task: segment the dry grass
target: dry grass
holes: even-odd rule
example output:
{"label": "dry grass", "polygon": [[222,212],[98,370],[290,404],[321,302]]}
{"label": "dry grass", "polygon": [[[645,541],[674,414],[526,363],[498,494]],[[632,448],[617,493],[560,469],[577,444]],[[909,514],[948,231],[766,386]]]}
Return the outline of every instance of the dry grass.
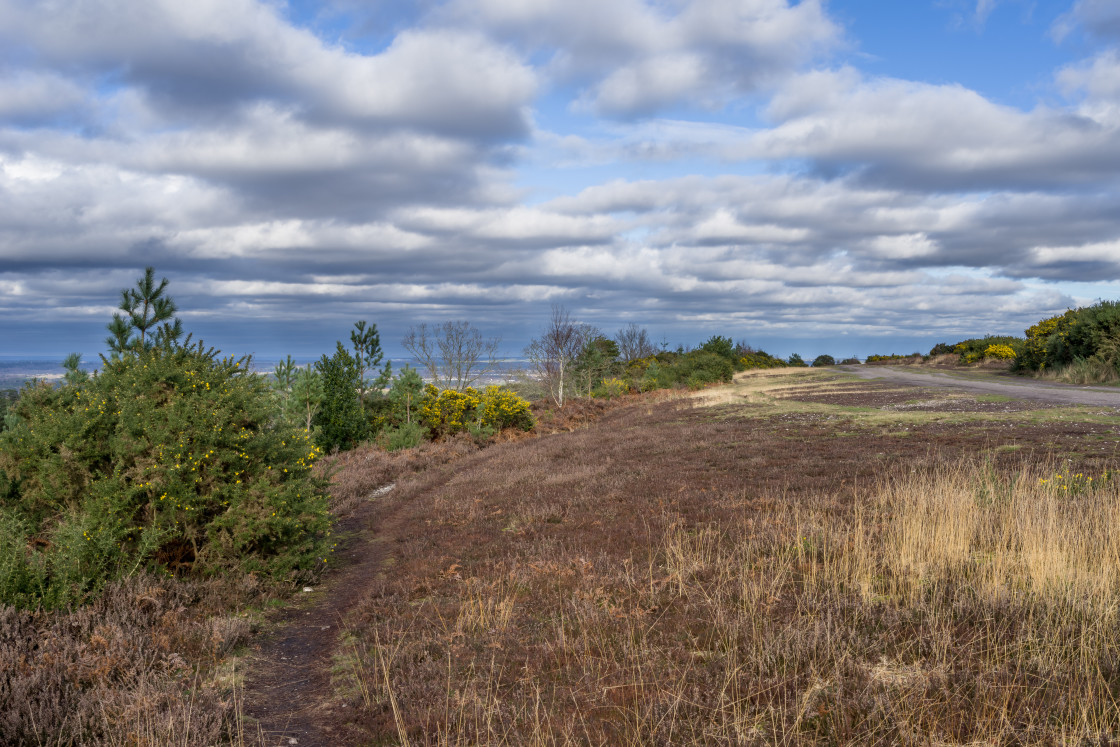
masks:
{"label": "dry grass", "polygon": [[[448,471],[407,480],[395,498],[408,503],[413,518],[398,540],[392,569],[372,582],[369,597],[349,623],[354,641],[348,677],[364,695],[353,700],[356,721],[375,742],[420,744],[1074,744],[1120,736],[1119,540],[1120,492],[1108,482],[1061,491],[1036,444],[1001,450],[1000,432],[975,423],[920,431],[907,440],[872,432],[847,440],[821,420],[789,420],[786,411],[763,418],[675,403],[610,413],[596,426],[552,438],[501,445]],[[1017,432],[1047,446],[1078,442],[1074,425],[1049,431],[1022,412]],[[751,387],[804,385],[777,375],[751,377]],[[1099,470],[1110,459],[1078,457],[1062,469]]]}
{"label": "dry grass", "polygon": [[235,735],[237,719],[233,680],[217,676],[220,664],[250,636],[252,626],[245,616],[228,614],[230,596],[253,601],[263,592],[248,578],[236,586],[136,576],[112,586],[101,599],[74,612],[33,613],[0,607],[0,745],[211,745],[231,741]]}

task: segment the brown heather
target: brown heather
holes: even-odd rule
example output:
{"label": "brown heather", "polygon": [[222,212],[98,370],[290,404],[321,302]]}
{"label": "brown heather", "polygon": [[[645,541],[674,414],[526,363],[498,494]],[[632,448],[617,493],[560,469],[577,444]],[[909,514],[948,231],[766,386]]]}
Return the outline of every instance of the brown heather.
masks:
{"label": "brown heather", "polygon": [[0,745],[210,745],[231,740],[236,709],[230,685],[220,680],[219,665],[230,652],[248,640],[252,626],[243,616],[229,614],[229,596],[253,600],[260,594],[250,578],[235,588],[223,588],[217,583],[196,583],[151,577],[136,577],[113,584],[100,600],[73,612],[31,613],[0,606]]}
{"label": "brown heather", "polygon": [[[1114,461],[1118,429],[1109,420],[1057,409],[1039,413],[959,398],[943,413],[926,393],[868,385],[823,385],[819,376],[744,379],[735,390],[713,390],[698,400],[614,410],[588,428],[548,438],[504,444],[404,482],[391,500],[405,515],[391,559],[348,624],[349,636],[337,659],[337,685],[357,712],[354,740],[394,744],[1039,744],[1106,743],[1120,735],[1120,612],[1120,541],[1116,536],[1120,494],[1112,484],[1070,493],[1041,482],[1058,472],[1097,474]],[[822,404],[835,395],[863,403],[847,407]]]}

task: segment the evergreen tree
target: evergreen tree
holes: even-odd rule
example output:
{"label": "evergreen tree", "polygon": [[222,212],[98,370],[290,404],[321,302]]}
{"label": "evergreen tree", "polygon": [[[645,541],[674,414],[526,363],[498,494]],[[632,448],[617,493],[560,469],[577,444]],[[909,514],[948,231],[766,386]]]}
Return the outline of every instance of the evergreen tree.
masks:
{"label": "evergreen tree", "polygon": [[369,425],[359,398],[361,386],[361,369],[358,359],[347,350],[341,342],[337,342],[335,354],[328,358],[325,354],[315,364],[315,369],[322,381],[322,401],[318,412],[312,420],[318,426],[317,441],[326,450],[351,448],[369,436]]}
{"label": "evergreen tree", "polygon": [[162,342],[175,343],[182,335],[182,323],[175,315],[177,308],[173,300],[164,294],[169,279],[163,278],[157,285],[155,281],[155,271],[153,267],[146,267],[144,276],[137,281],[136,287],[123,289],[119,308],[125,315],[115,314],[108,327],[111,335],[105,340],[113,356],[147,349]]}
{"label": "evergreen tree", "polygon": [[375,378],[370,378],[384,359],[376,324],[371,325],[367,328],[365,319],[356,323],[350,337],[354,350],[354,355],[358,368],[358,387],[359,397],[363,404],[369,402],[369,394],[380,395],[389,383],[391,376],[391,361],[387,362]]}

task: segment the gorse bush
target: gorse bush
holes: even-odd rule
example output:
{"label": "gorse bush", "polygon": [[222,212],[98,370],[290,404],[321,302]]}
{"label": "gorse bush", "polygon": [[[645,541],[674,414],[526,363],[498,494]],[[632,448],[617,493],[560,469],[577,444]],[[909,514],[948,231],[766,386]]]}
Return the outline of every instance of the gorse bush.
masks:
{"label": "gorse bush", "polygon": [[110,581],[139,571],[215,573],[233,569],[295,579],[314,572],[325,559],[330,528],[325,481],[311,473],[318,452],[305,429],[276,416],[276,398],[266,381],[248,370],[248,359],[223,358],[200,343],[180,342],[181,323],[169,320],[175,308],[149,267],[135,290],[123,292],[122,311],[109,326],[111,358],[102,357],[102,371],[92,375],[78,369],[78,355],[67,357],[65,385],[57,388],[38,383],[25,387],[9,418],[10,427],[0,437],[0,604],[52,608],[76,604],[95,596]]}
{"label": "gorse bush", "polygon": [[1002,344],[989,345],[984,351],[983,358],[991,360],[1014,360],[1016,357],[1016,352],[1011,346]]}
{"label": "gorse bush", "polygon": [[1011,336],[995,336],[989,335],[984,337],[967,339],[957,343],[952,348],[952,352],[958,355],[960,364],[970,364],[979,362],[983,360],[1015,360],[1024,347],[1024,339]]}
{"label": "gorse bush", "polygon": [[419,408],[420,422],[428,428],[434,437],[448,436],[473,429],[476,434],[483,428],[495,433],[504,428],[513,427],[527,431],[532,429],[534,425],[529,403],[513,392],[499,386],[488,386],[480,392],[472,387],[459,391],[447,389],[441,390],[430,384],[425,387]]}
{"label": "gorse bush", "polygon": [[1052,373],[1055,377],[1076,383],[1115,382],[1120,375],[1120,302],[1102,301],[1092,306],[1067,311],[1062,314],[1044,319],[1026,329],[1026,339],[1016,360],[1016,367],[1023,370]]}
{"label": "gorse bush", "polygon": [[83,383],[54,388],[39,384],[25,389],[15,408],[19,423],[0,437],[0,464],[10,497],[0,508],[0,603],[53,607],[80,601],[97,592],[107,581],[146,567],[211,573],[234,568],[277,576],[298,576],[323,562],[329,531],[325,482],[311,474],[318,451],[301,428],[275,422],[273,401],[265,381],[247,370],[246,362],[217,357],[213,351],[167,344],[120,355]]}

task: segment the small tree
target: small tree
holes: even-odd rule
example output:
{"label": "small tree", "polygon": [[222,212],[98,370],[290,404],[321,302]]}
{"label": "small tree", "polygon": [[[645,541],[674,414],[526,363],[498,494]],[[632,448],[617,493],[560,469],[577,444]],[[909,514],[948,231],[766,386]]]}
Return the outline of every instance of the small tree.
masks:
{"label": "small tree", "polygon": [[800,355],[796,353],[789,356],[788,365],[792,367],[806,367],[807,365]]}
{"label": "small tree", "polygon": [[354,350],[354,358],[357,364],[358,392],[360,401],[364,404],[368,403],[370,394],[380,395],[388,384],[391,377],[391,361],[386,362],[376,378],[369,378],[381,363],[384,357],[381,348],[376,324],[367,327],[365,319],[355,323],[355,328],[351,333],[350,337]]}
{"label": "small tree", "polygon": [[395,419],[400,420],[403,413],[403,421],[407,424],[413,423],[413,412],[416,408],[423,393],[424,387],[423,380],[415,369],[405,365],[397,375],[389,391],[388,397],[393,407]]}
{"label": "small tree", "polygon": [[587,328],[586,333],[587,339],[580,354],[575,363],[575,372],[581,387],[586,390],[587,396],[591,396],[594,388],[605,378],[612,374],[617,362],[619,351],[617,344],[612,340],[596,332],[591,328]]}
{"label": "small tree", "polygon": [[123,289],[119,309],[126,314],[115,314],[108,327],[110,334],[106,341],[111,353],[116,356],[131,351],[147,349],[161,340],[176,341],[182,336],[182,323],[175,315],[177,308],[173,300],[163,293],[169,281],[165,277],[156,285],[154,268],[149,266],[145,270],[144,276],[137,281],[136,287]]}
{"label": "small tree", "polygon": [[657,354],[659,348],[650,340],[646,330],[635,323],[631,323],[626,327],[619,330],[615,339],[618,349],[618,356],[623,363],[629,363],[635,360],[651,357]]}
{"label": "small tree", "polygon": [[825,354],[821,354],[815,358],[812,364],[813,367],[831,366],[837,364],[833,356]]}
{"label": "small tree", "polygon": [[305,432],[310,433],[314,417],[318,412],[323,399],[322,379],[310,365],[302,368],[297,369],[292,381],[290,408],[299,412]]}
{"label": "small tree", "polygon": [[587,337],[585,327],[573,321],[565,308],[554,304],[548,325],[541,337],[534,339],[524,351],[531,366],[541,381],[545,385],[557,406],[563,409],[564,402],[565,384],[571,379],[573,365],[583,348]]}
{"label": "small tree", "polygon": [[429,325],[424,323],[411,327],[402,341],[402,346],[412,354],[427,371],[430,382],[440,389],[452,389],[462,391],[474,385],[481,378],[497,369],[500,337],[484,338],[479,330],[468,321],[447,321],[440,324]]}
{"label": "small tree", "polygon": [[322,403],[312,422],[318,426],[317,438],[320,445],[327,450],[351,448],[369,436],[369,425],[359,398],[359,391],[361,387],[360,366],[358,360],[341,343],[337,341],[335,354],[329,358],[324,354],[315,364],[315,369],[322,381]]}

